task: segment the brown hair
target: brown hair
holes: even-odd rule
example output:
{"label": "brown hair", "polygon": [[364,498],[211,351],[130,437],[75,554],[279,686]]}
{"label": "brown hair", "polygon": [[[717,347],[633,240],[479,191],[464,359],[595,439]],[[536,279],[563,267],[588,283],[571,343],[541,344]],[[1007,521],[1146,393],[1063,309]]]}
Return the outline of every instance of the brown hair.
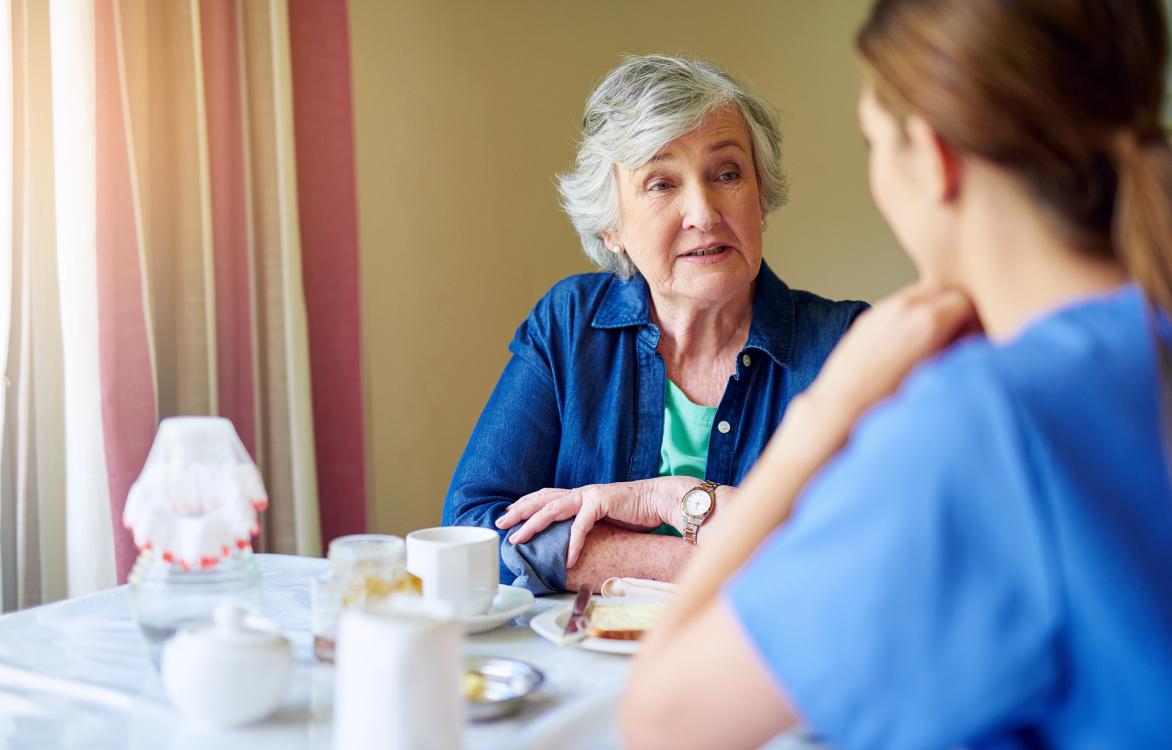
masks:
{"label": "brown hair", "polygon": [[1159,121],[1168,41],[1161,0],[877,0],[856,41],[867,75],[881,103],[896,114],[918,113],[951,145],[1012,170],[1058,221],[1076,245],[1088,252],[1117,255],[1156,306],[1172,312],[1172,151]]}

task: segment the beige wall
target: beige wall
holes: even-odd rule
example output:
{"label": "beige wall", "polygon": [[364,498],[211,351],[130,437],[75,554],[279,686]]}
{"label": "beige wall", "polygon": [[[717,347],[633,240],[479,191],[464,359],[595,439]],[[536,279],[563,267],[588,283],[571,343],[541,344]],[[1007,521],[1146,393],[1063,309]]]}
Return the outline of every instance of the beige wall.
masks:
{"label": "beige wall", "polygon": [[857,81],[851,50],[853,32],[868,3],[862,0],[816,3],[799,0],[715,3],[705,0],[623,2],[350,0],[357,147],[372,530],[397,533],[439,522],[442,499],[453,467],[507,356],[507,342],[536,299],[558,278],[591,269],[558,205],[552,176],[569,165],[582,104],[595,83],[627,53],[687,53],[715,60],[765,96],[780,112],[785,139],[782,151],[792,183],[790,205],[771,215],[765,239],[768,262],[792,285],[833,297],[875,299],[913,276],[867,196],[864,149],[853,118]]}

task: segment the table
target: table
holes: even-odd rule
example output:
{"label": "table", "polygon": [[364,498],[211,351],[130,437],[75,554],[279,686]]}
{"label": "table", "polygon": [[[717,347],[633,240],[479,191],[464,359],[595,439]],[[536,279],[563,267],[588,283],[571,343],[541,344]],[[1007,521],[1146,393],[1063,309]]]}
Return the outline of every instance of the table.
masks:
{"label": "table", "polygon": [[[281,710],[263,722],[231,730],[214,730],[185,720],[168,702],[129,609],[129,590],[124,586],[0,617],[0,747],[19,749],[90,748],[249,749],[330,748],[333,667],[313,659],[308,581],[325,570],[325,560],[281,555],[257,555],[263,582],[261,614],[276,621],[293,644],[296,661],[294,680]],[[514,718],[466,725],[463,742],[470,749],[618,747],[612,715],[630,667],[629,657],[556,646],[535,634],[527,624],[533,615],[563,604],[564,597],[539,599],[534,609],[499,629],[467,638],[466,653],[523,659],[540,669],[547,679],[540,693]]]}

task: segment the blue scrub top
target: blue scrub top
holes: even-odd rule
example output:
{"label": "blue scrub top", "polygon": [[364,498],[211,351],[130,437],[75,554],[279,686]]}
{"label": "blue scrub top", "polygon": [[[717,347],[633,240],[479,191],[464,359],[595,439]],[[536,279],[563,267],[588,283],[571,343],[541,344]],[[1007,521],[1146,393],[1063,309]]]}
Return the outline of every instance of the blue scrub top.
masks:
{"label": "blue scrub top", "polygon": [[724,595],[754,646],[806,722],[838,748],[1058,747],[1067,748],[1164,748],[1172,746],[1172,494],[1159,416],[1159,370],[1151,316],[1136,286],[1082,302],[1037,320],[1009,344],[970,339],[917,369],[895,396],[871,411],[857,427],[845,449],[808,485],[791,522],[774,533],[728,585]]}

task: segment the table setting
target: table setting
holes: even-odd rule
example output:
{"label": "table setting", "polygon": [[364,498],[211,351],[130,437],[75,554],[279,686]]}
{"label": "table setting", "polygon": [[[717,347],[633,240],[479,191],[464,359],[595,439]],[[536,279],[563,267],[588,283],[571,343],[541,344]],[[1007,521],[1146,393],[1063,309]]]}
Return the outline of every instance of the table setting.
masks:
{"label": "table setting", "polygon": [[141,475],[129,494],[123,519],[141,552],[127,585],[0,617],[0,747],[263,748],[455,747],[486,748],[618,746],[612,715],[629,669],[629,657],[591,650],[587,641],[544,637],[531,626],[536,618],[571,615],[572,596],[536,598],[528,590],[499,583],[499,539],[494,531],[470,527],[423,528],[405,536],[366,534],[333,539],[326,559],[252,553],[251,543],[268,500],[258,473],[227,420],[190,417],[164,420]]}
{"label": "table setting", "polygon": [[[268,499],[258,473],[229,421],[208,416],[164,419],[141,474],[130,491],[122,519],[141,551],[126,585],[0,616],[0,748],[46,750],[57,748],[161,748],[390,750],[621,747],[614,716],[641,637],[660,618],[675,588],[671,583],[625,578],[609,578],[596,596],[587,585],[576,593],[537,598],[527,589],[499,582],[499,537],[493,529],[453,526],[414,530],[406,535],[360,534],[332,539],[326,558],[253,553],[252,544]],[[810,747],[798,737],[782,738],[769,748]]]}
{"label": "table setting", "polygon": [[[227,728],[211,726],[187,717],[170,703],[159,673],[152,667],[139,628],[130,615],[127,586],[0,617],[0,746],[11,748],[203,748],[333,748],[335,667],[314,657],[309,582],[326,571],[327,560],[264,554],[255,556],[262,578],[259,617],[277,623],[291,645],[294,661],[287,692],[273,714],[260,721]],[[536,634],[529,624],[536,614],[567,609],[569,596],[537,599],[530,610],[493,630],[464,636],[463,655],[512,659],[532,665],[544,675],[542,685],[522,702],[516,714],[487,721],[462,720],[460,742],[464,748],[548,747],[547,741],[568,734],[566,747],[618,747],[611,717],[629,669],[629,658],[594,652],[574,645],[560,647]]]}

